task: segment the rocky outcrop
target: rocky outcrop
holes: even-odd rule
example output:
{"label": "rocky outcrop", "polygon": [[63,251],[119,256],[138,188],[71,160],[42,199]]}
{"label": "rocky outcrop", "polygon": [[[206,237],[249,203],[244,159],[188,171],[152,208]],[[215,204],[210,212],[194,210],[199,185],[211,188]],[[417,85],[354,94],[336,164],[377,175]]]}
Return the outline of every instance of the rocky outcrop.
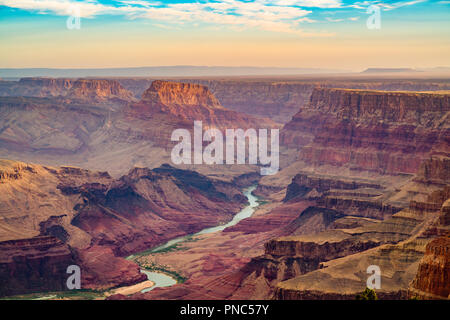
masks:
{"label": "rocky outcrop", "polygon": [[88,289],[103,290],[116,287],[133,285],[147,280],[146,274],[141,273],[139,266],[132,262],[115,255],[112,249],[104,246],[93,245],[86,249],[78,250],[75,253],[76,263],[81,267],[81,285],[83,289]]}
{"label": "rocky outcrop", "polygon": [[303,257],[309,259],[316,259],[321,262],[322,262],[342,257],[372,248],[378,246],[381,242],[371,241],[372,240],[357,242],[352,239],[348,239],[319,243],[321,242],[308,242],[300,241],[297,239],[281,238],[280,239],[268,241],[265,245],[265,253],[275,256],[292,256]]}
{"label": "rocky outcrop", "polygon": [[145,101],[154,104],[172,106],[175,108],[194,108],[198,107],[217,108],[223,108],[217,99],[209,90],[206,86],[196,84],[173,82],[157,80],[151,83],[151,86],[144,93],[142,96],[141,101]]}
{"label": "rocky outcrop", "polygon": [[[132,166],[156,167],[171,161],[171,150],[177,143],[170,140],[174,130],[183,128],[192,131],[195,119],[203,121],[203,128],[217,127],[221,129],[236,128],[271,128],[276,126],[273,122],[225,109],[217,105],[217,101],[205,87],[190,85],[181,90],[177,83],[159,82],[155,82],[151,92],[157,92],[154,103],[148,100],[137,103],[128,103],[127,96],[118,82],[110,80],[72,80],[72,85],[65,96],[48,98],[26,97],[0,97],[0,156],[56,166],[68,164],[96,170],[107,170],[116,176],[125,175]],[[258,170],[255,168],[245,168],[236,169],[238,175]]]}
{"label": "rocky outcrop", "polygon": [[424,258],[420,262],[417,274],[411,285],[409,296],[413,298],[430,299],[450,299],[450,237],[442,237],[432,241],[427,245]]}
{"label": "rocky outcrop", "polygon": [[[446,288],[447,284],[445,267],[446,251],[440,247],[440,256],[430,254],[423,259],[423,272],[416,276],[416,271],[427,245],[433,238],[446,234],[447,230],[439,221],[449,221],[449,213],[445,204],[450,195],[448,186],[442,187],[442,180],[423,180],[424,171],[429,176],[438,177],[437,170],[444,176],[446,157],[439,157],[440,163],[435,162],[428,171],[424,170],[403,187],[405,191],[397,190],[397,194],[404,194],[407,189],[416,194],[425,187],[427,197],[421,196],[410,202],[409,206],[394,201],[385,204],[379,199],[388,199],[387,194],[398,201],[399,197],[391,194],[381,179],[379,184],[366,180],[328,175],[323,176],[302,173],[295,176],[288,190],[286,204],[294,208],[297,203],[302,204],[307,200],[314,204],[303,210],[298,217],[279,230],[282,235],[266,242],[264,254],[255,258],[238,272],[228,278],[231,283],[224,286],[222,291],[237,299],[244,297],[286,299],[354,299],[356,294],[364,290],[368,276],[366,270],[369,265],[380,266],[382,274],[382,288],[376,292],[380,299],[407,299],[409,283],[415,276],[423,287]],[[417,296],[422,297],[426,294],[419,295],[419,289],[410,289]],[[301,265],[309,267],[301,269]],[[422,167],[427,166],[426,160]],[[398,208],[392,203],[398,203]]]}
{"label": "rocky outcrop", "polygon": [[348,215],[380,219],[388,218],[398,211],[402,210],[404,206],[385,203],[380,198],[386,190],[379,184],[373,182],[355,179],[344,180],[341,178],[330,176],[318,176],[303,173],[295,176],[290,184],[288,185],[284,201],[298,201],[303,199],[316,200],[316,206],[326,209],[330,209],[343,214]]}
{"label": "rocky outcrop", "polygon": [[358,196],[350,197],[336,196],[338,197],[329,196],[325,196],[317,200],[317,205],[323,207],[341,212],[345,212],[345,214],[355,216],[365,217],[382,220],[389,217],[403,209],[404,207],[387,204],[385,204],[381,201],[370,199],[359,199]]}
{"label": "rocky outcrop", "polygon": [[[249,115],[268,118],[280,123],[287,123],[309,100],[314,87],[337,88],[346,88],[397,91],[401,90],[416,91],[426,91],[449,90],[450,84],[445,81],[411,80],[379,79],[364,79],[356,80],[344,79],[334,80],[318,78],[314,79],[258,79],[188,79],[176,80],[185,83],[192,83],[207,86],[225,108],[244,113]],[[26,96],[49,97],[65,95],[75,79],[54,78],[24,78],[19,81],[1,81],[0,86],[0,96]],[[136,97],[141,97],[154,80],[143,78],[120,78],[116,80]]]}
{"label": "rocky outcrop", "polygon": [[226,109],[221,105],[214,95],[210,92],[208,88],[202,85],[157,80],[152,83],[149,89],[145,91],[140,102],[132,105],[128,108],[127,112],[135,117],[147,119],[159,114],[164,114],[172,116],[176,120],[182,120],[186,121],[185,126],[191,130],[194,121],[203,121],[206,127],[214,127],[222,129],[233,128],[265,128],[278,127],[275,123],[268,119],[260,119],[241,113]]}
{"label": "rocky outcrop", "polygon": [[[309,257],[321,251],[310,250],[305,255],[303,249],[309,247],[303,242],[309,238],[316,244],[313,248],[328,247],[333,244],[336,249],[328,248],[323,252],[328,254],[337,253],[336,257],[327,260],[325,255],[320,261],[325,261],[322,268],[277,284],[273,292],[276,299],[354,299],[355,295],[366,287],[366,268],[371,265],[377,265],[381,271],[381,289],[377,290],[378,297],[382,299],[405,299],[409,297],[426,297],[435,299],[441,294],[448,294],[448,253],[445,248],[446,242],[441,239],[432,241],[435,236],[444,232],[441,226],[437,232],[435,225],[446,220],[444,212],[447,205],[444,202],[446,191],[442,190],[429,195],[425,203],[433,203],[442,207],[441,213],[437,210],[417,210],[413,207],[407,208],[395,214],[389,219],[376,223],[365,221],[366,225],[350,226],[337,220],[334,224],[337,229],[333,229],[314,235],[299,237],[287,237],[273,240],[270,244],[272,251],[288,255],[300,253]],[[361,240],[371,242],[372,246],[358,248],[357,244],[362,244]],[[413,283],[408,292],[408,285],[415,276]]]}

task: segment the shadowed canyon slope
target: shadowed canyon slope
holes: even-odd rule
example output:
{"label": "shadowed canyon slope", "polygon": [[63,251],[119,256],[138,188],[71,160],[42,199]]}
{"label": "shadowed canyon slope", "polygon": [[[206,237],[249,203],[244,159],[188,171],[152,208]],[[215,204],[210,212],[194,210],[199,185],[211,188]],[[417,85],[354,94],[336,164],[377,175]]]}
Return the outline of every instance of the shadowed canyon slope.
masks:
{"label": "shadowed canyon slope", "polygon": [[136,168],[116,181],[104,172],[94,172],[72,167],[54,168],[2,160],[0,187],[1,191],[0,230],[1,248],[0,267],[2,271],[2,295],[39,290],[41,285],[45,290],[60,290],[64,285],[58,280],[65,279],[65,269],[74,262],[83,268],[83,288],[102,288],[136,283],[144,278],[135,264],[118,257],[149,248],[175,237],[188,234],[231,220],[232,216],[245,204],[246,200],[239,190],[231,184],[213,181],[195,172],[176,169],[168,165],[153,169]]}

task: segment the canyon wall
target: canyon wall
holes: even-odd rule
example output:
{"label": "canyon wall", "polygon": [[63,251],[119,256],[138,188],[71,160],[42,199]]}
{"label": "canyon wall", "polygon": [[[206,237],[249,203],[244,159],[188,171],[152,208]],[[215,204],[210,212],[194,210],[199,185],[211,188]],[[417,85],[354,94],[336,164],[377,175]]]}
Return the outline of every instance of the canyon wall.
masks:
{"label": "canyon wall", "polygon": [[374,171],[384,174],[415,173],[424,159],[433,154],[445,154],[448,150],[450,131],[450,95],[442,94],[386,92],[338,89],[315,89],[308,104],[283,128],[281,135],[281,143],[288,148],[296,148],[300,150],[299,159],[312,166],[330,165],[338,167],[346,167],[352,170],[363,170]]}
{"label": "canyon wall", "polygon": [[[412,91],[431,91],[450,90],[450,83],[445,80],[418,80],[374,79],[325,79],[321,78],[313,79],[254,79],[237,78],[233,79],[171,79],[175,81],[205,85],[214,94],[223,106],[229,109],[255,116],[269,118],[280,123],[287,123],[302,107],[308,103],[312,92],[316,87],[331,88],[346,88],[399,91],[403,90]],[[67,95],[76,79],[52,78],[23,78],[19,82],[9,81],[1,81],[0,86],[0,96],[31,96],[44,97],[63,96]],[[119,78],[115,80],[132,93],[133,97],[140,98],[155,79],[147,78]],[[118,96],[130,100],[129,94],[125,93]]]}

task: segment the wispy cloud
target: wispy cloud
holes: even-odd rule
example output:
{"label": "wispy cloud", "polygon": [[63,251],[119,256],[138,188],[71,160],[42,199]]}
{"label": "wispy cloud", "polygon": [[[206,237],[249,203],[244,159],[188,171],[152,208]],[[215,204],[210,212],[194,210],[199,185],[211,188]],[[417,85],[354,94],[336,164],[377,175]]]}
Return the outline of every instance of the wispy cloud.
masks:
{"label": "wispy cloud", "polygon": [[377,5],[378,6],[385,11],[388,11],[417,4],[426,2],[429,0],[413,0],[409,1],[393,1],[388,3],[384,1],[368,1],[356,2],[347,6],[358,9],[365,9],[369,6],[373,5]]}
{"label": "wispy cloud", "polygon": [[[188,23],[201,23],[210,25],[229,26],[235,29],[246,29],[253,28],[266,31],[295,34],[301,36],[330,36],[334,33],[323,31],[308,31],[304,29],[303,25],[317,22],[312,16],[315,9],[330,9],[349,8],[364,9],[373,4],[377,4],[385,10],[390,10],[427,1],[425,0],[397,1],[386,3],[379,1],[362,1],[350,3],[339,0],[226,0],[219,1],[204,0],[169,3],[163,1],[129,0],[120,0],[105,2],[98,0],[77,1],[73,0],[0,0],[0,5],[46,14],[65,15],[72,14],[75,6],[79,12],[80,17],[89,18],[101,15],[122,15],[128,18],[142,18],[151,20],[156,25],[164,25],[168,28],[168,24],[178,25]],[[358,17],[348,18],[335,17],[334,19],[326,19],[330,22],[337,22],[347,20],[356,21]]]}
{"label": "wispy cloud", "polygon": [[320,0],[316,1],[308,0],[299,1],[281,0],[276,1],[258,0],[251,2],[243,0],[233,0],[173,3],[166,3],[154,1],[134,0],[116,0],[115,5],[103,3],[93,0],[84,1],[64,0],[0,0],[0,5],[32,11],[58,15],[68,15],[72,12],[75,5],[81,16],[87,18],[107,14],[124,15],[130,18],[145,18],[153,21],[178,24],[189,23],[199,23],[223,25],[227,25],[235,27],[254,28],[267,31],[289,33],[304,36],[329,36],[333,34],[325,32],[308,32],[299,27],[302,22],[311,23],[315,20],[305,17],[313,12],[306,8],[315,7],[326,8],[340,6],[341,0]]}

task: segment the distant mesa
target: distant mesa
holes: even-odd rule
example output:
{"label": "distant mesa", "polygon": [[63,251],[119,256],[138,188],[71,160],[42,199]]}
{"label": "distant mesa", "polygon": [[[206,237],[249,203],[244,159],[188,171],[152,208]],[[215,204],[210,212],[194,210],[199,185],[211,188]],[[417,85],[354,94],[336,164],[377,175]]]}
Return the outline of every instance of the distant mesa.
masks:
{"label": "distant mesa", "polygon": [[420,72],[420,71],[410,68],[369,68],[362,72],[363,73],[374,73],[378,74],[383,73],[403,73]]}

